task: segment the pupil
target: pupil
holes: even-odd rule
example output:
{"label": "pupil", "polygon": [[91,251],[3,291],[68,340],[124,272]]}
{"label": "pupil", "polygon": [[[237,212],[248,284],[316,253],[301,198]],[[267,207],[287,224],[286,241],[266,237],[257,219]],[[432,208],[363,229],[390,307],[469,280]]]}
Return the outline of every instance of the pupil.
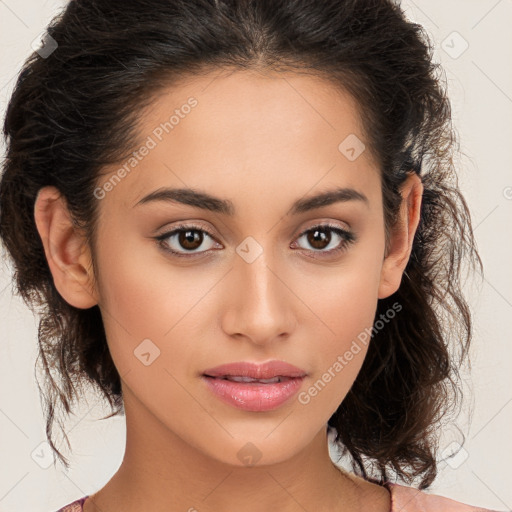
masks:
{"label": "pupil", "polygon": [[187,249],[195,249],[201,245],[202,239],[202,235],[200,235],[198,231],[194,230],[188,230],[180,232],[179,241],[182,246]]}
{"label": "pupil", "polygon": [[312,240],[309,240],[312,246],[318,249],[322,249],[329,245],[330,239],[330,235],[326,235],[325,229],[316,229],[311,232]]}

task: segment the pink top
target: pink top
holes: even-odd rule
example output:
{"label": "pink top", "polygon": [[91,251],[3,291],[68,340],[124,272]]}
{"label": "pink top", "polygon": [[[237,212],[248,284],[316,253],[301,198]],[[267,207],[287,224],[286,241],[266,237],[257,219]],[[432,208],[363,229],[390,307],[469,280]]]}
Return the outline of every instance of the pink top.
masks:
{"label": "pink top", "polygon": [[[391,508],[390,512],[498,512],[487,509],[475,507],[452,500],[448,498],[426,493],[413,488],[391,483],[388,483],[384,486],[390,491],[391,497]],[[89,496],[85,496],[60,509],[56,512],[82,512],[84,502]]]}

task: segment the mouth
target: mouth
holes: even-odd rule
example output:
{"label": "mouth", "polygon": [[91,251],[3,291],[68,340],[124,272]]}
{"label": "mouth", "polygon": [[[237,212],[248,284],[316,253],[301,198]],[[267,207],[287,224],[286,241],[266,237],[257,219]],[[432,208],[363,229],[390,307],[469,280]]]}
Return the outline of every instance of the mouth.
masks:
{"label": "mouth", "polygon": [[274,410],[282,405],[298,392],[307,373],[299,368],[282,361],[272,361],[268,363],[260,364],[246,362],[232,363],[207,370],[201,375],[210,391],[222,401],[242,410],[260,412]]}
{"label": "mouth", "polygon": [[258,379],[249,377],[232,375],[218,376],[213,376],[204,374],[205,377],[215,379],[219,379],[226,380],[234,382],[243,383],[270,384],[284,382],[285,382],[291,379],[297,378],[299,377],[277,376],[272,378],[266,379]]}

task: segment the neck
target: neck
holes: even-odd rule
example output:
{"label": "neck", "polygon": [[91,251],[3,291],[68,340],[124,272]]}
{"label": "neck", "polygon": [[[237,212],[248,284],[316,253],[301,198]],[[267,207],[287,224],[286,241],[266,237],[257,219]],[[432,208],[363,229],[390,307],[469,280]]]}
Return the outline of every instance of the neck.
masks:
{"label": "neck", "polygon": [[354,478],[350,477],[334,465],[329,454],[326,428],[321,429],[306,448],[286,461],[264,466],[236,466],[223,463],[194,448],[170,430],[154,416],[137,407],[137,415],[125,395],[125,405],[127,432],[125,453],[121,466],[104,488],[89,497],[84,506],[84,512],[137,512],[141,510],[151,510],[155,512],[215,512],[221,511],[254,512],[264,510],[277,510],[281,512],[328,511],[354,512],[361,509],[362,487]]}

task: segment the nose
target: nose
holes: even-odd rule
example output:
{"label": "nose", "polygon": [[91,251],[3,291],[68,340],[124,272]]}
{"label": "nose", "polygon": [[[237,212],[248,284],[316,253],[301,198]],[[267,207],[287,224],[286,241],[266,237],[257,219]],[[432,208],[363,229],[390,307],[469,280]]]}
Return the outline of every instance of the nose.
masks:
{"label": "nose", "polygon": [[268,258],[264,250],[261,255],[253,261],[249,262],[237,256],[227,284],[226,291],[227,296],[222,313],[222,327],[225,333],[232,337],[244,338],[257,345],[265,345],[287,337],[292,333],[296,325],[296,315],[294,309],[299,301],[294,295],[291,280],[291,271],[283,272],[277,264]]}

